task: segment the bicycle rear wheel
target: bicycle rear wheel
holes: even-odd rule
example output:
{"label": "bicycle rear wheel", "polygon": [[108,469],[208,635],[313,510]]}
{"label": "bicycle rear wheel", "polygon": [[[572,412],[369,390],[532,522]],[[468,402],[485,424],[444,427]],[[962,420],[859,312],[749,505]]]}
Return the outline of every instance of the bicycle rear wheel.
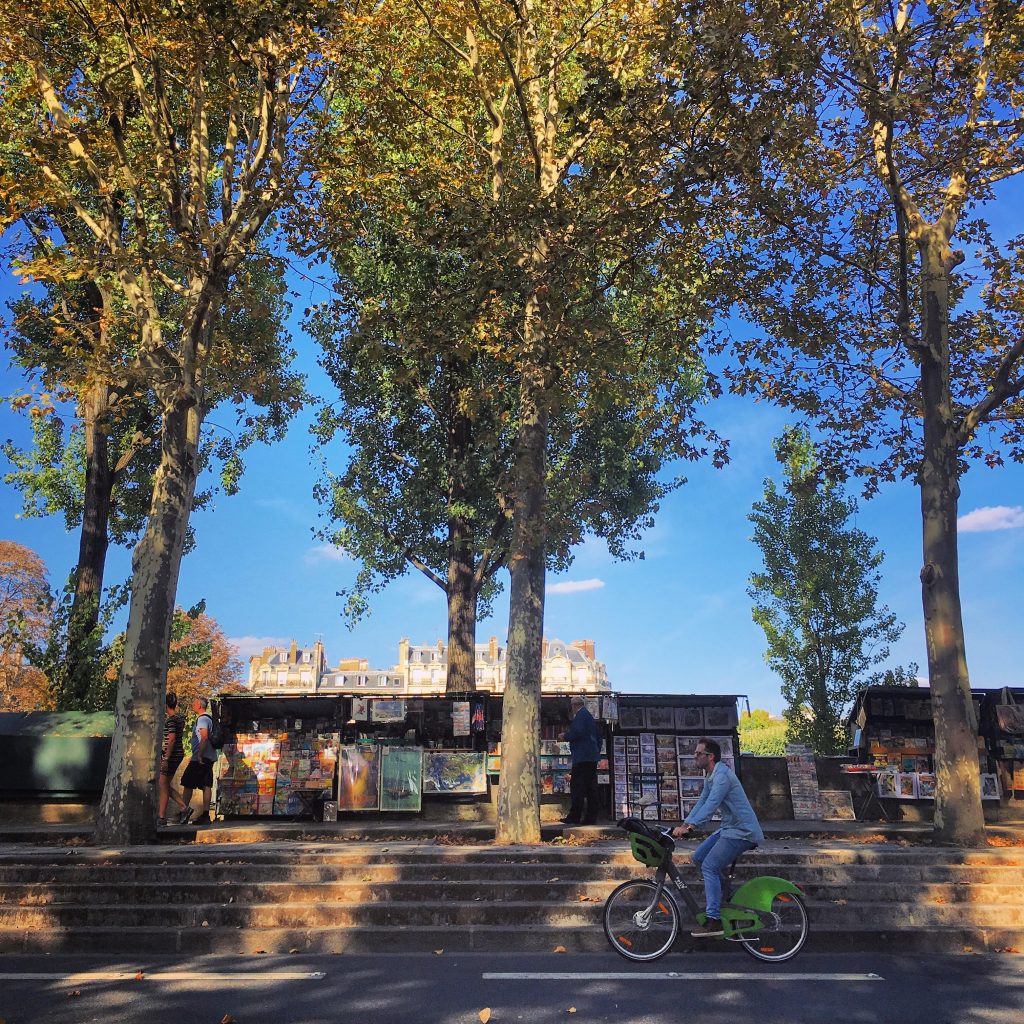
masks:
{"label": "bicycle rear wheel", "polygon": [[809,933],[809,919],[803,899],[794,893],[775,894],[770,909],[771,913],[759,912],[766,924],[777,921],[777,927],[760,929],[756,936],[740,939],[741,945],[750,955],[759,960],[776,963],[791,959],[803,948]]}
{"label": "bicycle rear wheel", "polygon": [[635,879],[621,884],[609,896],[604,907],[603,920],[605,934],[613,948],[622,956],[632,961],[651,961],[664,955],[670,949],[678,934],[679,926],[679,912],[673,897],[664,888],[659,898],[656,884],[648,880]]}

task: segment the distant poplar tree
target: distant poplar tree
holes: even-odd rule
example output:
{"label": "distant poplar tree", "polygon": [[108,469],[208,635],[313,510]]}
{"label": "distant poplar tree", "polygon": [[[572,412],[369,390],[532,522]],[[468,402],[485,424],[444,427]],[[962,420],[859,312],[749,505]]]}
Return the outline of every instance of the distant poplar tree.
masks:
{"label": "distant poplar tree", "polygon": [[766,480],[763,500],[755,503],[749,517],[764,564],[764,571],[751,574],[748,592],[754,601],[753,618],[767,636],[766,663],[781,677],[789,741],[808,743],[819,755],[842,753],[846,747],[842,718],[860,687],[881,677],[869,671],[888,657],[889,645],[898,639],[904,627],[886,607],[877,605],[882,553],[876,550],[876,539],[849,524],[857,503],[844,495],[841,485],[825,479],[808,434],[792,428],[774,443],[775,452],[785,471],[781,488],[771,479]]}

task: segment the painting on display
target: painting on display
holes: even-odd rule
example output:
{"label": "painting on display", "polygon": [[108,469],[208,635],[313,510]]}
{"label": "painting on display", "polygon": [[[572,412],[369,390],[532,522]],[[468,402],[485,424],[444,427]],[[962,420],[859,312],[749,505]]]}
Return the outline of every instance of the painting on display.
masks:
{"label": "painting on display", "polygon": [[421,810],[422,748],[416,747],[384,747],[382,751],[381,764],[380,811],[417,811]]}
{"label": "painting on display", "polygon": [[670,707],[647,707],[645,710],[645,716],[646,728],[652,730],[675,729],[675,720],[674,709]]}
{"label": "painting on display", "polygon": [[422,792],[427,793],[485,793],[487,789],[485,765],[486,754],[467,751],[440,751],[426,750],[422,756]]}
{"label": "painting on display", "polygon": [[679,730],[698,731],[704,729],[704,713],[702,707],[677,707],[675,710],[675,728]]}
{"label": "painting on display", "polygon": [[377,810],[379,805],[380,760],[378,747],[368,744],[346,745],[341,747],[338,765],[338,810]]}
{"label": "painting on display", "polygon": [[406,717],[405,699],[390,699],[376,700],[372,701],[371,712],[371,721],[380,723],[403,722]]}
{"label": "painting on display", "polygon": [[618,722],[620,729],[626,729],[637,730],[645,728],[645,722],[644,709],[641,707],[627,706],[620,706],[618,710],[619,715]]}

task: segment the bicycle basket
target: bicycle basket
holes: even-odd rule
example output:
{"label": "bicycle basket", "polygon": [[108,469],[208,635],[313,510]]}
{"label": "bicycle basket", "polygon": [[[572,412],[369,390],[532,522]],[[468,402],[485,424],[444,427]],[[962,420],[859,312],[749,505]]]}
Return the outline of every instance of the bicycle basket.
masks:
{"label": "bicycle basket", "polygon": [[618,823],[628,834],[632,853],[635,859],[649,868],[656,869],[662,866],[669,858],[674,845],[670,839],[663,838],[660,834],[652,832],[643,822],[635,818],[625,818]]}

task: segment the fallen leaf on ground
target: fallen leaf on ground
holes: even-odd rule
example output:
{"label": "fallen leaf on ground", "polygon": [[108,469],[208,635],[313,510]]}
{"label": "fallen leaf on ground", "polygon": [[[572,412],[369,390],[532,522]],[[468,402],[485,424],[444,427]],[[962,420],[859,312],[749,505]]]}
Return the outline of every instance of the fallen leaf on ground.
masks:
{"label": "fallen leaf on ground", "polygon": [[237,1020],[230,1014],[226,1014],[221,1018],[220,1024],[237,1024]]}
{"label": "fallen leaf on ground", "polygon": [[1000,947],[996,949],[996,953],[1007,954],[1019,954],[1020,950],[1014,946],[1009,946],[1005,947]]}
{"label": "fallen leaf on ground", "polygon": [[576,1007],[573,1006],[568,1008],[567,1012],[571,1014],[575,1014],[577,1012]]}
{"label": "fallen leaf on ground", "polygon": [[482,1024],[487,1024],[491,1017],[491,1012],[490,1008],[484,1008],[479,1012],[478,1016]]}
{"label": "fallen leaf on ground", "polygon": [[258,949],[253,952],[256,954],[265,954],[267,951],[264,949]]}
{"label": "fallen leaf on ground", "polygon": [[553,952],[557,954],[562,954],[566,953],[566,949],[563,945],[559,945],[553,948]]}
{"label": "fallen leaf on ground", "polygon": [[300,950],[298,947],[294,947],[287,950],[291,954],[296,954],[300,952]]}
{"label": "fallen leaf on ground", "polygon": [[69,997],[81,997],[81,991],[77,989],[73,989],[68,993]]}
{"label": "fallen leaf on ground", "polygon": [[144,972],[139,971],[134,975],[134,980],[140,981],[144,979]]}
{"label": "fallen leaf on ground", "polygon": [[973,951],[973,947],[969,946],[964,946],[962,950],[965,953],[972,953]]}
{"label": "fallen leaf on ground", "polygon": [[442,949],[438,949],[434,950],[435,955],[442,955],[444,951],[443,947]]}

